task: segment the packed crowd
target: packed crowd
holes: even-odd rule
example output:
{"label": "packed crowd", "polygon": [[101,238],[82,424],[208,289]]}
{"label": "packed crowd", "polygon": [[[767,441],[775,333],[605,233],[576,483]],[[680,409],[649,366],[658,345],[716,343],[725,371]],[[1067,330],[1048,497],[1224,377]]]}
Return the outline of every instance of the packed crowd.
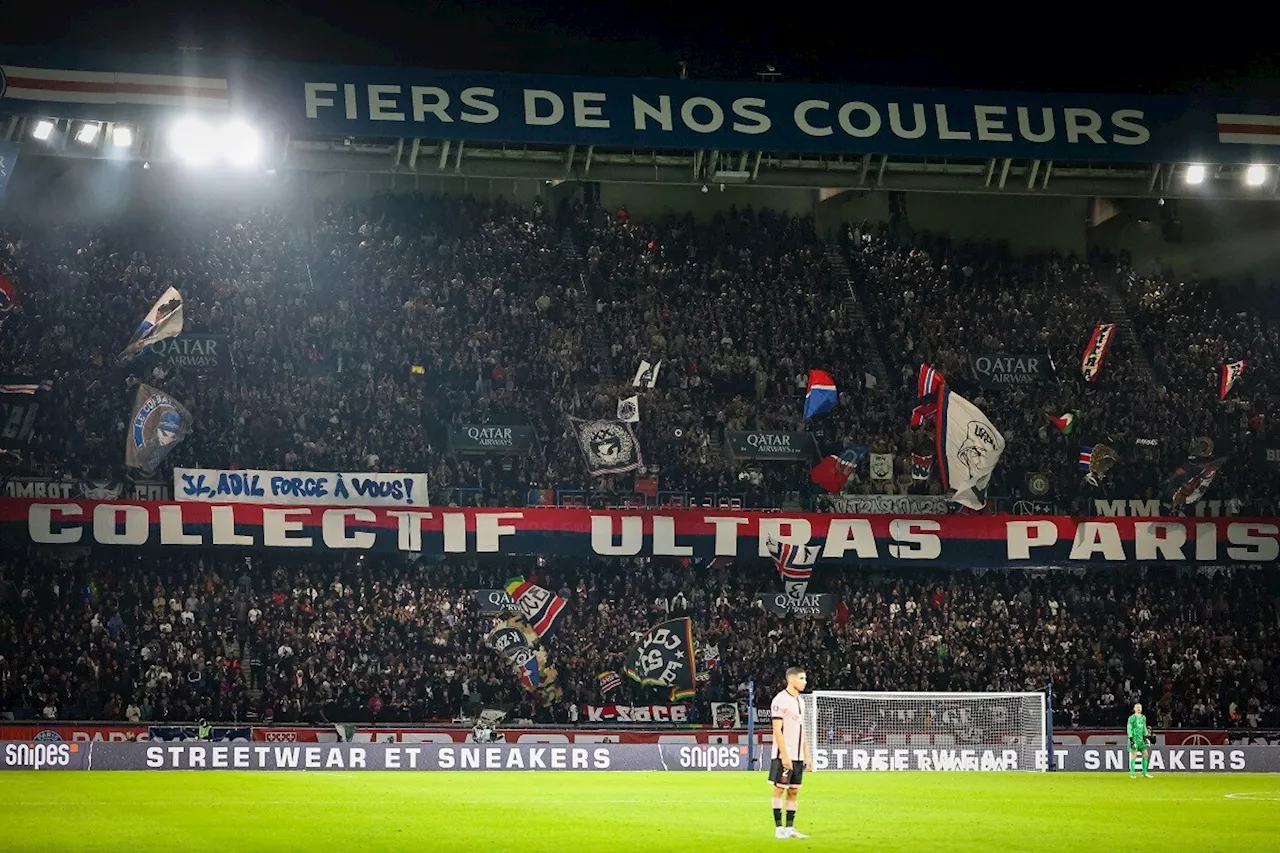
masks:
{"label": "packed crowd", "polygon": [[[588,562],[561,558],[518,567],[507,560],[417,562],[394,558],[274,558],[270,565],[190,552],[183,559],[143,560],[114,551],[82,556],[12,553],[0,561],[0,717],[153,721],[219,720],[328,722],[449,720],[491,706],[536,721],[572,722],[583,704],[665,704],[666,693],[631,683],[602,696],[598,673],[621,669],[625,654],[649,627],[672,616],[690,615],[702,668],[711,673],[691,702],[697,720],[708,721],[709,701],[745,701],[747,681],[756,680],[762,702],[787,666],[806,665],[812,688],[929,691],[1039,690],[1053,682],[1057,724],[1118,726],[1135,700],[1150,706],[1156,727],[1280,727],[1280,587],[1274,574],[1243,570],[1211,574],[1190,569],[1151,575],[1138,568],[1058,573],[913,570],[907,573],[821,572],[813,588],[833,592],[840,602],[832,619],[775,618],[756,603],[756,593],[776,591],[777,577],[766,560],[693,570],[673,560]],[[478,613],[473,590],[500,587],[512,571],[522,569],[570,603],[544,644],[560,690],[552,702],[526,692],[500,655],[482,645],[496,618]]]}
{"label": "packed crowd", "polygon": [[[723,428],[799,430],[804,378],[810,366],[830,370],[844,392],[835,412],[810,424],[825,452],[856,444],[898,454],[898,478],[888,486],[855,479],[853,490],[907,489],[909,454],[929,441],[906,427],[917,366],[927,360],[958,383],[971,378],[971,357],[992,352],[1051,353],[1061,381],[1017,391],[979,391],[976,398],[1009,440],[992,494],[1017,495],[1028,472],[1047,472],[1064,501],[1083,494],[1076,458],[1079,445],[1112,442],[1122,458],[1107,488],[1120,497],[1153,497],[1197,436],[1206,435],[1233,458],[1216,490],[1246,499],[1274,492],[1276,473],[1251,461],[1280,426],[1264,417],[1279,385],[1266,359],[1280,328],[1253,313],[1238,314],[1201,285],[1139,279],[1113,259],[1050,256],[1016,260],[991,247],[956,245],[929,236],[898,242],[867,226],[850,227],[840,243],[891,377],[868,388],[864,330],[810,220],[737,209],[703,224],[683,216],[640,222],[625,214],[597,216],[567,203],[555,211],[465,199],[388,195],[362,203],[321,203],[307,209],[195,210],[161,219],[135,214],[99,227],[0,224],[0,263],[20,290],[20,308],[7,317],[0,340],[3,369],[54,380],[50,413],[15,473],[124,480],[120,438],[136,382],[150,381],[189,403],[198,427],[169,461],[200,466],[425,472],[440,501],[523,504],[530,488],[631,490],[630,476],[590,480],[565,417],[612,417],[641,358],[664,362],[657,389],[641,391],[639,435],[648,474],[666,491],[741,492],[759,504],[816,492],[801,465],[731,461],[720,448]],[[113,358],[156,296],[171,282],[185,293],[188,329],[228,335],[236,368],[229,377],[166,369],[142,360],[122,369]],[[448,426],[460,423],[529,424],[537,437],[532,454],[519,457],[462,457],[448,454]],[[1105,293],[1114,285],[1129,299],[1140,340],[1117,339],[1096,385],[1079,380],[1079,355],[1094,323],[1111,320]],[[1250,358],[1244,392],[1218,405],[1214,372],[1223,360]],[[1081,414],[1076,435],[1059,436],[1045,416],[1074,409]],[[1143,376],[1132,355],[1147,352],[1156,376]]]}
{"label": "packed crowd", "polygon": [[[897,397],[913,396],[919,364],[930,363],[955,385],[964,388],[1000,428],[1008,443],[993,485],[993,494],[1021,493],[1025,473],[1049,474],[1057,496],[1164,498],[1161,486],[1203,436],[1213,444],[1208,456],[1233,457],[1219,476],[1215,492],[1247,501],[1270,501],[1276,492],[1277,470],[1262,463],[1265,448],[1280,440],[1280,426],[1266,417],[1274,408],[1277,377],[1266,356],[1280,338],[1280,325],[1254,311],[1230,310],[1212,285],[1140,279],[1122,259],[1051,254],[1014,259],[999,245],[954,244],[941,236],[919,235],[907,242],[889,239],[886,227],[849,226],[844,236],[844,251],[899,384]],[[999,354],[1048,356],[1057,378],[1010,391],[983,389],[974,371],[974,358]],[[1119,321],[1109,297],[1115,291],[1125,300],[1140,340],[1116,335],[1097,381],[1085,382],[1079,368],[1085,344],[1096,325]],[[1085,483],[1077,466],[1080,446],[1111,445],[1120,460],[1100,488]],[[1242,359],[1248,360],[1247,377],[1224,404],[1218,398],[1220,366]],[[1065,437],[1053,427],[1048,417],[1076,412],[1075,433]],[[910,453],[912,435],[881,445],[886,452]],[[1135,356],[1145,355],[1149,373]]]}

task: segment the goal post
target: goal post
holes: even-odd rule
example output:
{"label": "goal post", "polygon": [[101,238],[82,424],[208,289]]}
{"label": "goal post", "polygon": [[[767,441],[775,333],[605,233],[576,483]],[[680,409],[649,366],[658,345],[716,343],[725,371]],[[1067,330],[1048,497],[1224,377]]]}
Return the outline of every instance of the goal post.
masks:
{"label": "goal post", "polygon": [[1004,770],[1047,771],[1050,733],[1046,695],[1038,692],[1009,693],[987,692],[964,693],[816,691],[804,694],[805,733],[813,752],[814,770]]}

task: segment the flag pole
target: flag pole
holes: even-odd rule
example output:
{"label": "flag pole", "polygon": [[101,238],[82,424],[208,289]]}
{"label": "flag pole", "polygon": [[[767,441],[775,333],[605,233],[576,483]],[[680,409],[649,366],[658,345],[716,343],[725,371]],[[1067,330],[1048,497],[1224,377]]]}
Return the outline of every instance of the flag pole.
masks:
{"label": "flag pole", "polygon": [[752,680],[748,682],[747,699],[748,762],[746,767],[750,770],[756,769],[756,747],[754,735],[755,728],[754,723],[755,716],[754,712],[755,682]]}

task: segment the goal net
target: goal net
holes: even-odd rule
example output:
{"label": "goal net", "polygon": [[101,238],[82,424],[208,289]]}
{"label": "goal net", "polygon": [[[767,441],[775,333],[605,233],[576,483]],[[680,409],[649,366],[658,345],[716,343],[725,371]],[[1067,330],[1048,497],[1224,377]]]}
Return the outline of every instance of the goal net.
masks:
{"label": "goal net", "polygon": [[1046,703],[1044,693],[950,693],[817,691],[803,695],[806,735],[813,751],[814,770],[1046,770],[1048,765]]}

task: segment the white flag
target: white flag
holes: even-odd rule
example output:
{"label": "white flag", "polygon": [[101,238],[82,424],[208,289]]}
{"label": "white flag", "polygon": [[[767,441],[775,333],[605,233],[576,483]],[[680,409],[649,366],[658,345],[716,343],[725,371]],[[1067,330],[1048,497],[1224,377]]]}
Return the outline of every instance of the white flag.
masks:
{"label": "white flag", "polygon": [[936,425],[938,444],[946,450],[941,459],[941,474],[944,487],[954,492],[950,500],[978,511],[986,505],[985,496],[978,493],[985,489],[1005,447],[1005,440],[984,413],[973,404],[945,387],[940,394],[941,406]]}
{"label": "white flag", "polygon": [[121,354],[120,359],[125,362],[131,359],[147,346],[162,340],[175,337],[183,331],[183,298],[172,285],[154,304],[135,332],[129,344]]}
{"label": "white flag", "polygon": [[877,381],[875,375],[868,373],[864,374],[865,379],[864,384],[866,389],[873,389],[877,387]]}
{"label": "white flag", "polygon": [[641,387],[654,388],[656,384],[659,372],[663,361],[659,360],[656,364],[652,364],[648,361],[642,359],[638,369],[633,380],[633,387]]}
{"label": "white flag", "polygon": [[636,423],[640,421],[639,408],[639,398],[637,394],[627,398],[620,398],[618,402],[616,416],[617,420],[629,423]]}

